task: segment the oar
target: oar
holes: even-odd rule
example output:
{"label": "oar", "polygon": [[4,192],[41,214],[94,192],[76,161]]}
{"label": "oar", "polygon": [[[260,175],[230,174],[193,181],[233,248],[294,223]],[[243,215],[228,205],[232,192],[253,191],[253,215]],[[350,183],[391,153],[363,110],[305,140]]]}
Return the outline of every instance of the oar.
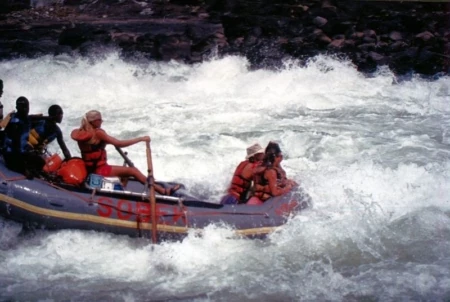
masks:
{"label": "oar", "polygon": [[134,164],[122,150],[120,147],[115,147],[118,152],[122,157],[128,166],[133,167],[134,167]]}
{"label": "oar", "polygon": [[149,192],[149,196],[151,207],[152,232],[152,241],[153,243],[157,243],[157,231],[156,210],[156,206],[155,193],[154,184],[153,171],[150,144],[149,142],[146,142],[146,153],[147,157],[148,173],[148,178]]}

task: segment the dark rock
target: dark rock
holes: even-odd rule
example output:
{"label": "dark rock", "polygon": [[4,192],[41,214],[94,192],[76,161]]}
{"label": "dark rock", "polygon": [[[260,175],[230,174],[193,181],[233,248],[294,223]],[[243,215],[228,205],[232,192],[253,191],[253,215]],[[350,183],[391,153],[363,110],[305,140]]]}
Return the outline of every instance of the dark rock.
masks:
{"label": "dark rock", "polygon": [[409,48],[405,50],[394,54],[393,53],[392,58],[389,67],[395,72],[399,73],[400,74],[405,74],[411,72],[414,68],[414,64],[415,58],[417,55],[417,48]]}
{"label": "dark rock", "polygon": [[30,0],[2,0],[4,1],[0,1],[0,14],[10,13],[9,12],[22,10],[30,8]]}
{"label": "dark rock", "polygon": [[318,16],[316,17],[315,17],[313,21],[314,25],[316,25],[318,27],[323,27],[328,21],[328,20],[322,17]]}
{"label": "dark rock", "polygon": [[400,32],[396,31],[392,31],[389,35],[389,38],[394,41],[397,41],[402,40],[402,34]]}
{"label": "dark rock", "polygon": [[351,36],[351,38],[358,40],[360,40],[364,38],[364,33],[362,32],[354,32]]}
{"label": "dark rock", "polygon": [[354,40],[350,39],[346,39],[344,43],[345,44],[345,48],[346,47],[349,49],[353,49],[356,44],[356,42]]}
{"label": "dark rock", "polygon": [[30,0],[0,0],[0,59],[22,56],[34,57],[45,54],[77,53],[82,55],[98,57],[111,49],[118,49],[123,57],[167,61],[172,59],[188,63],[199,62],[216,52],[219,56],[233,54],[246,56],[254,68],[274,68],[280,65],[287,56],[305,60],[320,53],[334,54],[350,58],[361,72],[374,72],[378,66],[387,65],[397,73],[407,73],[413,71],[425,74],[448,72],[450,31],[447,26],[450,15],[448,3],[420,2],[319,0],[257,0],[253,1],[219,0],[76,0],[53,1],[47,6],[38,3],[30,10]]}
{"label": "dark rock", "polygon": [[396,52],[400,50],[401,50],[405,49],[408,45],[405,42],[401,41],[397,41],[393,43],[389,45],[389,47],[391,51]]}
{"label": "dark rock", "polygon": [[422,42],[427,43],[425,42],[431,41],[434,37],[434,35],[428,31],[427,31],[420,33],[415,36],[416,39],[421,41]]}
{"label": "dark rock", "polygon": [[156,37],[155,42],[154,54],[155,58],[160,59],[164,61],[177,60],[189,62],[191,55],[191,41],[186,37],[177,35],[169,36],[160,35]]}
{"label": "dark rock", "polygon": [[364,52],[366,52],[371,51],[376,49],[376,44],[374,43],[366,43],[358,45],[358,49],[359,49]]}
{"label": "dark rock", "polygon": [[363,40],[361,40],[365,43],[376,43],[377,41],[377,37],[372,37],[364,36]]}
{"label": "dark rock", "polygon": [[58,43],[61,45],[66,45],[71,47],[74,49],[80,46],[80,45],[93,38],[93,33],[94,27],[87,25],[79,25],[72,28],[68,28],[62,31],[61,35],[60,35]]}
{"label": "dark rock", "polygon": [[384,56],[376,52],[372,51],[368,53],[368,59],[372,60],[377,65],[385,65],[388,61],[388,59]]}
{"label": "dark rock", "polygon": [[288,41],[284,46],[283,44],[283,50],[289,55],[295,57],[295,56],[299,56],[302,52],[302,48],[304,43],[303,38],[299,37],[295,38],[293,38]]}
{"label": "dark rock", "polygon": [[353,29],[353,23],[349,22],[342,22],[338,20],[328,20],[328,21],[325,25],[321,27],[324,32],[328,35],[330,36],[334,36],[340,34],[346,34]]}
{"label": "dark rock", "polygon": [[244,40],[244,46],[246,46],[247,47],[256,45],[259,41],[260,40],[256,37],[252,35],[247,36]]}
{"label": "dark rock", "polygon": [[325,46],[331,43],[332,41],[332,39],[322,32],[317,31],[315,35],[315,40],[318,44],[319,45]]}
{"label": "dark rock", "polygon": [[345,45],[345,39],[337,39],[333,40],[330,44],[329,42],[328,48],[333,49],[340,49],[344,47]]}

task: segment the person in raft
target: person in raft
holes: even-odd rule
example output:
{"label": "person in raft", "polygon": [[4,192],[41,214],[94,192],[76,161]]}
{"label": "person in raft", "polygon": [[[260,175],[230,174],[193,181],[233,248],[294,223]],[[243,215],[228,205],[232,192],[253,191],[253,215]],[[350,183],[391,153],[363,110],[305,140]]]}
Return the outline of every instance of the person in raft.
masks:
{"label": "person in raft", "polygon": [[257,143],[247,148],[247,153],[246,160],[241,162],[236,168],[232,178],[231,183],[227,191],[227,195],[224,196],[221,201],[221,204],[237,204],[246,202],[251,189],[251,186],[256,167],[260,165],[262,160],[264,156],[264,149]]}
{"label": "person in raft", "polygon": [[272,197],[283,195],[291,191],[295,184],[296,183],[290,180],[283,181],[283,171],[279,169],[282,159],[283,161],[283,154],[278,144],[272,143],[266,150],[262,165],[265,169],[261,172],[256,171],[254,180],[255,182],[255,191],[253,195],[246,204],[256,205],[261,203]]}
{"label": "person in raft", "polygon": [[2,121],[6,124],[4,132],[3,155],[7,167],[12,170],[24,174],[27,178],[31,179],[39,174],[46,162],[39,155],[35,154],[29,145],[28,141],[30,130],[30,126],[33,120],[41,118],[41,115],[29,115],[29,100],[21,95],[16,101],[16,112],[10,113],[6,119]]}
{"label": "person in raft", "polygon": [[[150,136],[145,136],[124,140],[117,139],[107,134],[101,127],[103,120],[100,112],[96,110],[91,110],[86,113],[82,119],[80,128],[72,131],[71,136],[78,144],[81,154],[83,160],[89,173],[93,173],[108,177],[115,176],[122,178],[133,177],[143,184],[147,184],[147,177],[134,167],[110,165],[107,162],[107,156],[105,148],[108,143],[116,147],[127,147],[140,142],[150,142]],[[180,188],[179,184],[169,188],[165,188],[155,183],[155,191],[164,195],[171,195]]]}
{"label": "person in raft", "polygon": [[70,159],[71,155],[65,143],[62,132],[57,124],[62,122],[63,116],[63,112],[62,108],[58,105],[51,105],[48,109],[48,117],[46,120],[42,120],[35,123],[33,123],[30,133],[29,137],[28,142],[32,148],[42,154],[44,153],[47,148],[47,145],[54,141],[56,139],[63,153],[66,160]]}
{"label": "person in raft", "polygon": [[[294,181],[295,180],[289,179],[287,177],[286,171],[282,168],[281,163],[281,161],[279,161],[276,167],[277,171],[280,175],[279,186],[283,187],[289,182],[294,186],[295,186],[299,185]],[[265,152],[266,153],[270,152],[274,150],[281,150],[278,143],[271,141],[270,141],[266,147]]]}

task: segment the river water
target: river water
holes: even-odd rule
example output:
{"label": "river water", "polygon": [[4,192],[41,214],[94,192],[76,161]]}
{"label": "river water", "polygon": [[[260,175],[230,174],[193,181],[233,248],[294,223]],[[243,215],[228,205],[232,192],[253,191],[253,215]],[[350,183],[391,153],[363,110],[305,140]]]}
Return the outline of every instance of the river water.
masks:
{"label": "river water", "polygon": [[[257,141],[264,146],[271,140],[279,142],[285,155],[283,165],[289,176],[298,182],[311,197],[313,206],[292,218],[284,229],[262,241],[236,237],[227,226],[210,225],[202,236],[191,234],[185,240],[154,245],[146,240],[86,231],[40,231],[22,236],[19,224],[0,218],[0,301],[450,301],[450,77],[428,80],[415,76],[402,80],[396,79],[387,68],[370,77],[359,74],[351,64],[328,57],[317,57],[304,67],[289,61],[280,71],[250,70],[247,61],[239,56],[215,59],[193,66],[171,63],[127,63],[113,53],[98,60],[63,57],[47,57],[0,62],[0,78],[4,80],[5,90],[2,100],[6,112],[13,110],[15,99],[22,95],[30,100],[30,113],[45,113],[51,104],[60,104],[66,112],[61,127],[73,156],[79,155],[76,145],[70,138],[70,131],[79,125],[81,117],[87,110],[98,109],[103,113],[103,129],[120,139],[150,134],[155,179],[182,182],[196,194],[218,201],[226,188],[236,165],[245,157],[245,148]],[[145,172],[146,166],[145,145],[141,143],[125,149],[135,165]],[[108,147],[110,164],[122,164],[119,153]]]}

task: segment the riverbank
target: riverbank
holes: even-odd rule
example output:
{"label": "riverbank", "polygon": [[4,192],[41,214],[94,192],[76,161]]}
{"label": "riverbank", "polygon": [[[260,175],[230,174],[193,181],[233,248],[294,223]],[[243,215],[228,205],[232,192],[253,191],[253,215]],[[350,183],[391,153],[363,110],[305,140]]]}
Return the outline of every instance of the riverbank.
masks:
{"label": "riverbank", "polygon": [[0,59],[9,59],[22,56],[34,57],[46,54],[61,54],[97,56],[111,49],[119,50],[122,56],[127,59],[176,60],[191,64],[200,62],[213,56],[242,55],[248,58],[252,68],[277,68],[288,58],[296,59],[302,63],[319,54],[330,54],[351,60],[361,72],[370,73],[385,65],[400,76],[412,72],[425,75],[448,74],[450,69],[450,4],[435,2],[350,1],[328,0],[285,1],[185,0],[143,0],[97,0],[33,1],[13,0],[0,5]]}

